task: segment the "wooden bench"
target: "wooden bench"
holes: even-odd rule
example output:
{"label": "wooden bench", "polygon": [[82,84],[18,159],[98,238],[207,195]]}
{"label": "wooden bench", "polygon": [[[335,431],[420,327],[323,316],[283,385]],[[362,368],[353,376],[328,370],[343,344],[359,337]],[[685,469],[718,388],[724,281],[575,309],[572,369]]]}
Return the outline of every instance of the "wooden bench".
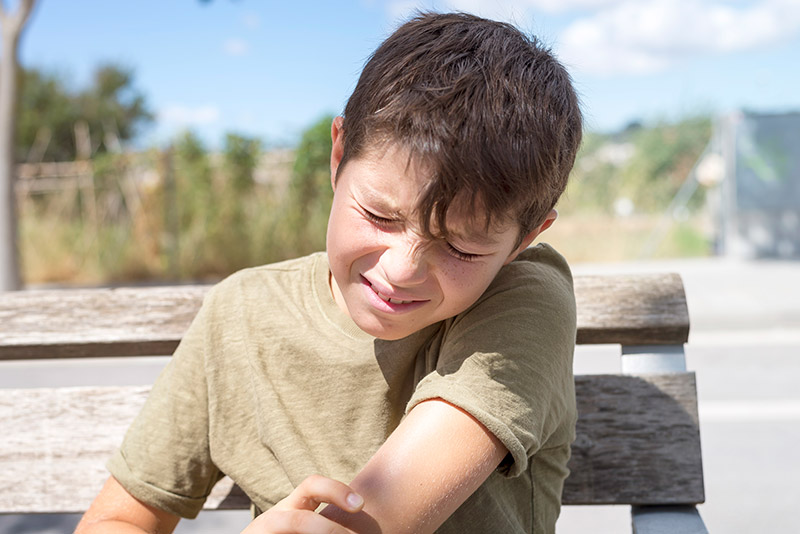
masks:
{"label": "wooden bench", "polygon": [[[705,502],[694,373],[686,371],[683,347],[688,338],[689,321],[682,281],[676,274],[577,276],[575,280],[578,309],[578,344],[621,344],[621,374],[575,376],[579,411],[578,431],[563,496],[564,505],[631,504],[634,533],[707,533],[695,505]],[[0,390],[0,513],[58,513],[81,512],[87,508],[108,475],[103,465],[144,401],[150,387],[122,386],[118,387],[78,387]],[[0,360],[21,359],[170,355],[197,310],[207,289],[204,285],[146,288],[37,290],[0,294]],[[205,505],[207,509],[247,509],[250,500],[228,479],[222,479]]]}

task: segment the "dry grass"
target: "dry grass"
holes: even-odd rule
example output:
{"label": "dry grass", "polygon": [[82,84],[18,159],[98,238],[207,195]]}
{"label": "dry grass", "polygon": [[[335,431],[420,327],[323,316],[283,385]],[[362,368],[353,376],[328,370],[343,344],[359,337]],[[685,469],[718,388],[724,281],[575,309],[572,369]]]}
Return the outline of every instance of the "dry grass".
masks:
{"label": "dry grass", "polygon": [[[703,256],[711,254],[710,239],[707,235],[705,222],[700,216],[683,222],[670,224],[662,238],[658,239],[659,226],[662,222],[660,215],[646,215],[624,218],[617,218],[605,215],[589,215],[583,216],[573,215],[566,217],[560,217],[555,224],[542,235],[542,240],[551,244],[565,256],[571,263],[590,262],[612,262],[654,258]],[[652,247],[650,254],[647,249]]]}
{"label": "dry grass", "polygon": [[[216,278],[249,264],[271,262],[285,257],[280,252],[296,254],[285,245],[297,241],[297,236],[284,234],[290,230],[275,219],[280,213],[271,209],[246,210],[245,221],[237,227],[248,232],[235,232],[229,226],[224,233],[210,233],[199,227],[192,227],[190,232],[181,235],[177,255],[171,259],[162,224],[146,224],[148,210],[139,209],[129,216],[115,219],[104,217],[95,225],[70,195],[65,201],[56,195],[49,198],[29,199],[22,203],[20,225],[23,274],[26,284],[54,283],[72,285],[123,283],[141,280],[175,280],[181,277],[196,279],[212,276]],[[558,249],[571,263],[594,262],[613,262],[639,259],[709,255],[711,251],[707,221],[698,216],[679,223],[672,223],[659,235],[659,224],[664,222],[659,215],[640,215],[623,218],[600,214],[571,214],[562,217],[541,237]],[[251,251],[235,264],[221,263],[243,250]],[[255,196],[250,203],[257,207],[269,205],[266,199]],[[163,210],[151,207],[149,217]]]}

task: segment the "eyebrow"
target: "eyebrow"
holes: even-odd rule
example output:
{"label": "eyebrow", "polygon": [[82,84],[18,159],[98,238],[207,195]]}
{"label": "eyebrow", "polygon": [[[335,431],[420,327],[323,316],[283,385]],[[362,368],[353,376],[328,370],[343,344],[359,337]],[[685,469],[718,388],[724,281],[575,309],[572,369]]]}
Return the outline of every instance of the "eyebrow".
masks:
{"label": "eyebrow", "polygon": [[[368,204],[374,209],[379,210],[386,215],[399,218],[405,216],[404,212],[393,207],[388,203],[384,197],[368,186],[359,190],[359,194],[362,198],[364,203]],[[498,241],[486,233],[479,231],[464,233],[454,230],[448,229],[447,234],[455,240],[480,246],[493,246],[498,244]]]}
{"label": "eyebrow", "polygon": [[465,235],[457,231],[449,230],[447,233],[457,240],[467,243],[472,243],[483,246],[492,246],[498,244],[497,240],[486,234],[481,232],[473,232]]}
{"label": "eyebrow", "polygon": [[358,190],[356,197],[361,197],[362,201],[375,209],[379,209],[387,215],[395,217],[403,216],[402,211],[395,208],[381,195],[377,193],[369,187]]}

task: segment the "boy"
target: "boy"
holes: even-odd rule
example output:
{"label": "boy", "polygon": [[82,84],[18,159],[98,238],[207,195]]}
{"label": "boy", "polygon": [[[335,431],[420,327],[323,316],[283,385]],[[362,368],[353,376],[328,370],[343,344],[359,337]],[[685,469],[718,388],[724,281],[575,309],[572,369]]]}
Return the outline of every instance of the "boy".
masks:
{"label": "boy", "polygon": [[78,532],[171,532],[180,517],[195,517],[215,482],[226,473],[247,493],[259,515],[244,532],[386,532],[553,532],[576,418],[572,372],[575,314],[570,272],[563,259],[545,244],[526,249],[555,219],[554,205],[564,188],[581,138],[581,117],[568,74],[548,52],[508,25],[461,14],[423,14],[403,25],[375,51],[343,113],[332,125],[331,176],[334,194],[327,236],[327,253],[238,272],[212,290],[109,467],[112,476],[78,527]]}

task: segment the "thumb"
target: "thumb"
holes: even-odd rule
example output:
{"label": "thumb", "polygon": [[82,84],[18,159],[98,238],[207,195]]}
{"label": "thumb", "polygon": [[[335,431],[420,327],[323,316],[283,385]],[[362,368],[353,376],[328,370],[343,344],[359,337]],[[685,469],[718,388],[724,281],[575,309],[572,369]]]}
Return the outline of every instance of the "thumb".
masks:
{"label": "thumb", "polygon": [[360,511],[364,504],[363,498],[347,485],[338,481],[318,475],[312,475],[306,479],[289,495],[276,506],[282,509],[305,510],[315,511],[320,504],[332,504],[347,512],[354,513]]}

